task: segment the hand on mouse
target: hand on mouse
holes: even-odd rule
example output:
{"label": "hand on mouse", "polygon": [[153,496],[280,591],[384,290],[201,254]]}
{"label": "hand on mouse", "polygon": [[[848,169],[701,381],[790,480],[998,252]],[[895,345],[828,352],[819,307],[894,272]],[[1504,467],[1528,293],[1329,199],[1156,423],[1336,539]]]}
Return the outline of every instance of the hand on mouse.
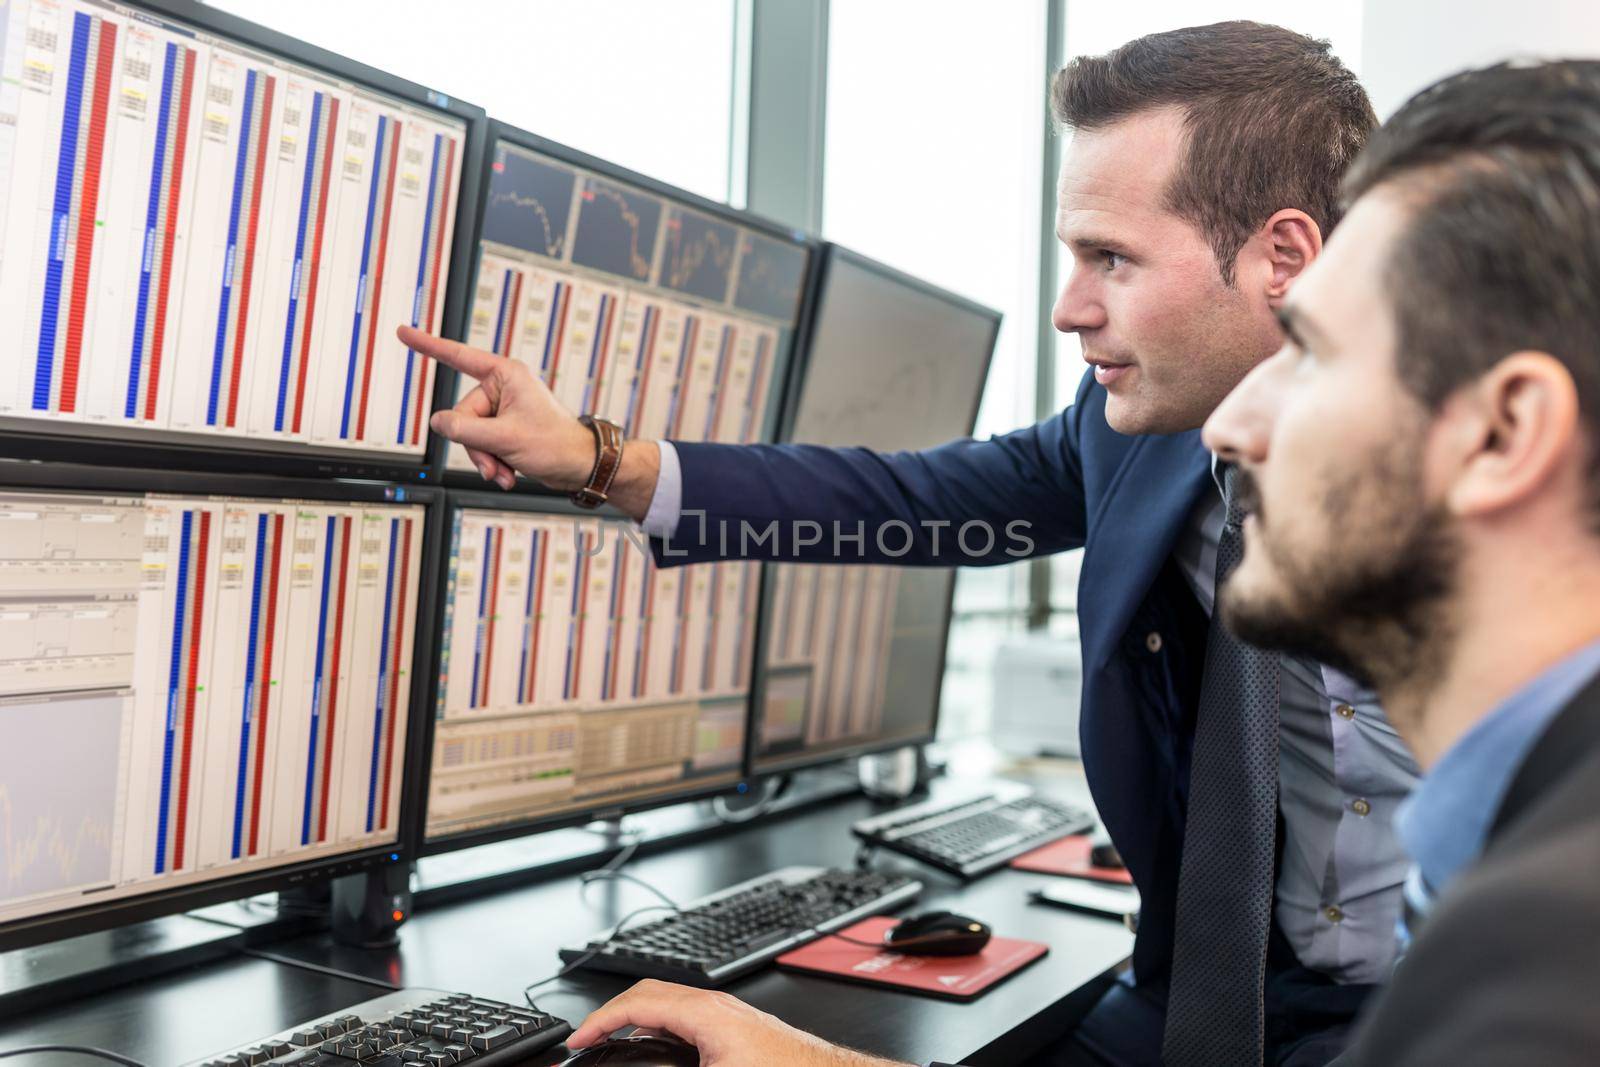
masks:
{"label": "hand on mouse", "polygon": [[751,1064],[784,1064],[793,1067],[904,1067],[891,1062],[835,1046],[788,1025],[726,993],[699,989],[645,979],[592,1013],[566,1042],[574,1050],[602,1042],[616,1030],[629,1025],[672,1034],[694,1045],[700,1053],[702,1067],[740,1067]]}

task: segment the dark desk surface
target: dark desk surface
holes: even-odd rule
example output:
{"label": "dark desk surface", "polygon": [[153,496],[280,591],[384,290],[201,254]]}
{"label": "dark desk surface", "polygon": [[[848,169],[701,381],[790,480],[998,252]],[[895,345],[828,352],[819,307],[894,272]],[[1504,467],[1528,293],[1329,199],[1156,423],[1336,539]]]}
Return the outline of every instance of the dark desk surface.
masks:
{"label": "dark desk surface", "polygon": [[[1131,950],[1132,936],[1120,923],[1028,903],[1026,893],[1050,877],[1005,870],[966,885],[923,867],[880,853],[876,865],[914,872],[926,886],[913,910],[942,906],[981,918],[1003,935],[1045,941],[1052,949],[1045,958],[970,1004],[960,1004],[780,972],[769,968],[730,985],[727,990],[805,1030],[864,1051],[915,1062],[937,1059],[1010,1064],[1058,1034],[1080,1014]],[[520,1002],[524,986],[558,970],[556,950],[655,900],[647,890],[624,882],[596,883],[581,893],[576,878],[567,877],[420,912],[403,927],[399,948],[373,951],[346,948],[319,934],[270,946],[275,954],[397,984],[457,990]],[[378,995],[381,990],[343,979],[245,957],[103,994],[28,1019],[0,1022],[0,1049],[48,1041],[101,1044],[155,1064],[182,1062]],[[856,853],[848,823],[877,809],[864,799],[855,799],[739,829],[711,841],[635,860],[627,870],[682,901],[793,863],[850,866]],[[575,1022],[629,983],[625,979],[579,973],[534,992],[540,1007]],[[1049,792],[1077,792],[1051,783]]]}

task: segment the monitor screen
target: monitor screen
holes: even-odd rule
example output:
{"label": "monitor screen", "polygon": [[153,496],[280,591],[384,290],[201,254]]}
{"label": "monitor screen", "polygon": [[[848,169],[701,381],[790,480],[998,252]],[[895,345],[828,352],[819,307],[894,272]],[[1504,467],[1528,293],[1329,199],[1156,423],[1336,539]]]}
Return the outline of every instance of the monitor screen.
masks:
{"label": "monitor screen", "polygon": [[[929,739],[936,727],[954,576],[948,569],[780,563],[771,569],[765,613],[762,683],[757,702],[753,768],[759,774]],[[971,434],[1000,321],[998,313],[830,245],[788,437],[793,442],[890,450],[925,448]]]}
{"label": "monitor screen", "polygon": [[0,870],[0,939],[25,924],[247,876],[353,857],[397,844],[423,548],[423,505],[122,492],[66,492],[0,486],[0,769],[0,816],[8,860]]}
{"label": "monitor screen", "polygon": [[742,767],[754,651],[758,564],[731,563],[684,569],[657,569],[639,536],[628,523],[464,506],[451,512],[437,697],[432,736],[425,837],[433,842],[481,831],[518,829],[610,810],[639,807],[725,788],[738,781]]}
{"label": "monitor screen", "polygon": [[799,384],[788,440],[805,443],[864,446],[882,450],[929,448],[972,433],[1000,321],[999,314],[832,245],[817,301],[803,376]]}
{"label": "monitor screen", "polygon": [[927,740],[933,732],[943,666],[945,637],[953,577],[950,571],[887,567],[783,564],[775,567],[758,742],[758,770],[776,763]]}
{"label": "monitor screen", "polygon": [[13,335],[0,358],[0,432],[57,434],[116,443],[398,462],[419,468],[425,463],[435,367],[397,342],[394,327],[404,322],[437,332],[442,327],[468,120],[441,98],[437,108],[394,96],[151,10],[96,0],[22,0],[0,7],[0,316]]}
{"label": "monitor screen", "polygon": [[[537,150],[503,136],[492,144],[468,343],[520,361],[538,373],[568,409],[617,421],[629,436],[731,442],[771,440],[811,250],[803,239],[756,226],[659,185],[615,177],[548,151]],[[451,470],[472,471],[464,449],[453,445],[446,461]]]}

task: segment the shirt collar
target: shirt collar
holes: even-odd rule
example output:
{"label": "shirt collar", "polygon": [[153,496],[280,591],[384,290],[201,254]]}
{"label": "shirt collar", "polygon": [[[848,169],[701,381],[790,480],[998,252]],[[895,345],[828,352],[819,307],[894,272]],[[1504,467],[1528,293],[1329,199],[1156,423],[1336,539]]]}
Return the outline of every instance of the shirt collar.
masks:
{"label": "shirt collar", "polygon": [[1522,688],[1477,723],[1446,752],[1396,813],[1396,831],[1415,862],[1429,891],[1435,895],[1482,854],[1501,803],[1525,757],[1553,719],[1600,670],[1600,641],[1596,641],[1556,664]]}

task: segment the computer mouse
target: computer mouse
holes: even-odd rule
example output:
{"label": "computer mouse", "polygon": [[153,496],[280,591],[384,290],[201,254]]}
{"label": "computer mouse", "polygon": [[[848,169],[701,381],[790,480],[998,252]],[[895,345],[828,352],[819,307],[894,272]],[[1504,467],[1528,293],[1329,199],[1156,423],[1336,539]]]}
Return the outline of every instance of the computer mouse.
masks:
{"label": "computer mouse", "polygon": [[672,1037],[635,1035],[621,1038],[613,1038],[578,1051],[563,1062],[561,1067],[699,1067],[701,1057],[694,1046]]}
{"label": "computer mouse", "polygon": [[931,911],[908,917],[884,934],[885,946],[895,952],[912,955],[947,956],[971,955],[982,951],[991,939],[992,931],[987,925],[972,918],[947,911]]}
{"label": "computer mouse", "polygon": [[1124,869],[1125,865],[1119,853],[1111,842],[1105,841],[1092,846],[1090,850],[1090,861],[1092,866],[1110,869]]}

